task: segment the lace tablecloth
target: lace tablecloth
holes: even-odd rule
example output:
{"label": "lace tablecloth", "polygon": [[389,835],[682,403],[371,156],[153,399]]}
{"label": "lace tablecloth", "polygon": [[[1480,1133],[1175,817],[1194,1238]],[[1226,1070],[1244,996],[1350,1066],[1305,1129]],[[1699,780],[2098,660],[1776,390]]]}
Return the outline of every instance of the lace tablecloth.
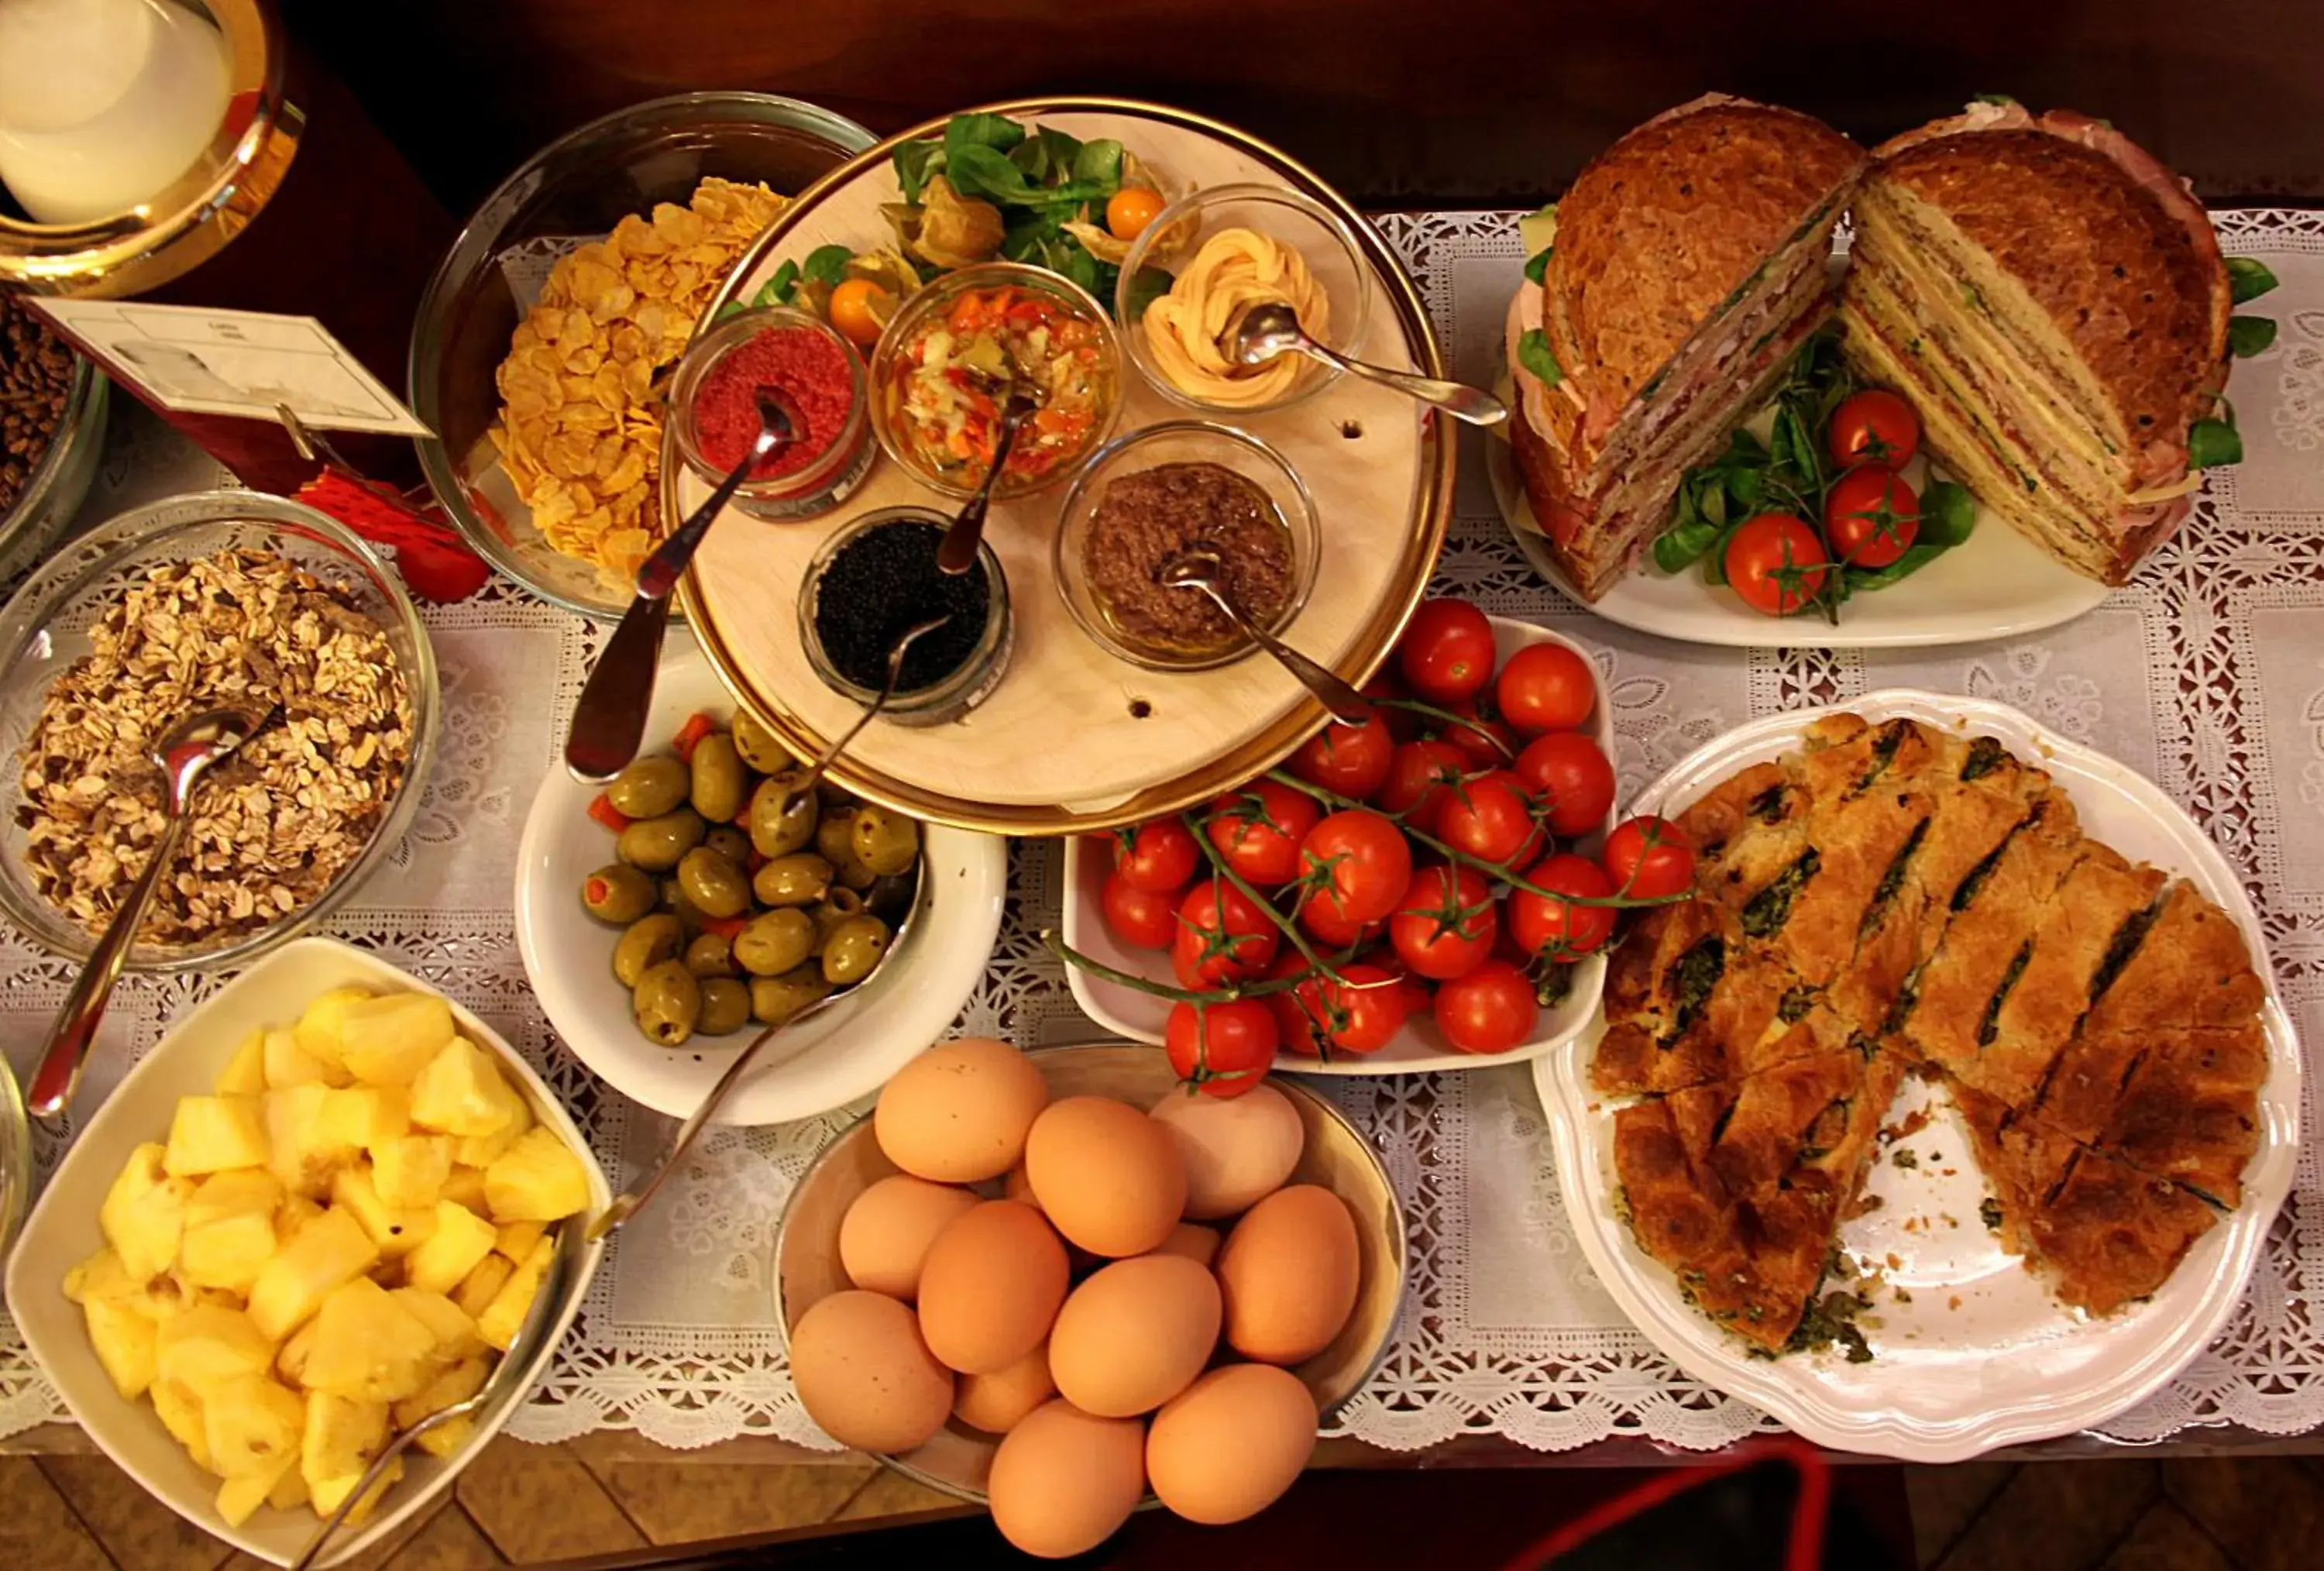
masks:
{"label": "lace tablecloth", "polygon": [[[1996,697],[2148,772],[2192,811],[2241,868],[2266,923],[2284,999],[2310,1040],[2324,1040],[2324,215],[2271,210],[2221,215],[2226,248],[2266,258],[2285,285],[2264,305],[2282,325],[2276,346],[2236,368],[2233,387],[2249,459],[2213,478],[2195,520],[2097,610],[2070,625],[2018,642],[1898,652],[1738,652],[1674,644],[1600,624],[1542,585],[1508,541],[1470,437],[1441,584],[1499,613],[1555,624],[1600,651],[1618,710],[1618,768],[1627,794],[1699,744],[1755,715],[1897,684]],[[1623,1436],[1711,1448],[1769,1424],[1764,1415],[1679,1374],[1625,1323],[1581,1257],[1551,1177],[1541,1114],[1523,1069],[1322,1083],[1381,1145],[1412,1224],[1411,1287],[1392,1351],[1373,1383],[1337,1419],[1338,1431],[1394,1449],[1490,1433],[1545,1451]],[[600,1088],[554,1041],[527,988],[508,910],[517,831],[589,659],[595,635],[570,617],[499,585],[476,600],[429,614],[444,679],[446,734],[422,813],[403,850],[336,929],[464,1000],[542,1066],[617,1177],[658,1148],[668,1123]],[[514,1433],[544,1442],[615,1427],[681,1448],[758,1434],[828,1446],[798,1405],[770,1314],[771,1231],[788,1187],[842,1118],[715,1136],[658,1202],[651,1225],[622,1232],[549,1381],[513,1422]],[[2324,1178],[2312,1145],[2242,1308],[2219,1343],[2152,1400],[2105,1428],[2120,1440],[2153,1440],[2191,1425],[2231,1423],[2281,1435],[2324,1421]],[[1392,216],[1380,226],[1411,263],[1461,374],[1489,380],[1520,259],[1510,214]],[[1010,914],[992,966],[959,1026],[1035,1044],[1089,1034],[1036,934],[1058,918],[1061,856],[1055,844],[1023,844],[1013,854]],[[0,1030],[19,1071],[69,981],[67,966],[0,931]],[[132,979],[117,997],[90,1078],[103,1087],[206,983]],[[53,1393],[0,1319],[0,1436],[62,1415]],[[60,1140],[42,1136],[43,1172]]]}

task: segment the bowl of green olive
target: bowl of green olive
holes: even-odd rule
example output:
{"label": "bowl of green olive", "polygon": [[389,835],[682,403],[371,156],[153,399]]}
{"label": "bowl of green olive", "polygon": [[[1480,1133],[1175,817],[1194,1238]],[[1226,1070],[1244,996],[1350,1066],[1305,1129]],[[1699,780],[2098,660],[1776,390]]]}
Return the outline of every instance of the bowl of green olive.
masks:
{"label": "bowl of green olive", "polygon": [[865,1096],[951,1026],[982,976],[998,932],[1007,885],[1004,840],[918,821],[825,784],[798,791],[805,767],[731,699],[690,641],[673,630],[641,755],[602,790],[551,770],[537,793],[520,850],[515,894],[519,944],[533,989],[560,1038],[594,1073],[621,1093],[673,1117],[690,1114],[751,1036],[829,998],[723,1106],[722,1122],[756,1125],[816,1115]]}

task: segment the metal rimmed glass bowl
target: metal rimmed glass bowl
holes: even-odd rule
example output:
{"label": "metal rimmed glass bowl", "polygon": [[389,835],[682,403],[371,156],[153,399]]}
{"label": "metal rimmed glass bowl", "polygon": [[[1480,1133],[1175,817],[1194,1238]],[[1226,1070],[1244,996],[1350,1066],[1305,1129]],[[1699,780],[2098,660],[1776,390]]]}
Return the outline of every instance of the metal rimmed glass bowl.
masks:
{"label": "metal rimmed glass bowl", "polygon": [[[1015,644],[1012,606],[1002,563],[989,541],[979,541],[976,562],[985,580],[985,622],[976,643],[951,672],[928,685],[895,693],[880,714],[890,724],[921,726],[949,723],[982,702],[1005,674]],[[941,541],[953,520],[933,510],[906,505],[874,511],[835,531],[818,550],[802,577],[798,604],[799,638],[811,668],[827,687],[866,708],[879,699],[879,691],[844,676],[826,648],[819,630],[826,571],[844,550],[867,535],[896,525],[918,526],[931,536],[931,551]]]}
{"label": "metal rimmed glass bowl", "polygon": [[[992,261],[944,274],[909,297],[882,332],[871,359],[872,426],[883,453],[913,479],[951,497],[966,498],[975,494],[983,478],[982,467],[947,472],[927,463],[899,429],[897,379],[908,369],[903,362],[932,328],[940,328],[963,296],[974,291],[1007,289],[1039,296],[1095,328],[1096,359],[1092,376],[1098,404],[1094,421],[1068,455],[1038,475],[1023,479],[1005,470],[994,495],[1002,502],[1046,491],[1078,471],[1102,444],[1120,415],[1123,396],[1121,352],[1118,335],[1096,300],[1080,286],[1056,273],[1021,263]],[[996,409],[1005,396],[997,384],[989,394]]]}
{"label": "metal rimmed glass bowl", "polygon": [[749,92],[701,92],[650,100],[584,125],[543,149],[484,200],[458,236],[420,301],[408,364],[408,398],[414,413],[438,435],[415,443],[429,488],[469,542],[502,572],[551,603],[595,620],[617,619],[633,596],[627,586],[609,585],[589,563],[561,555],[547,545],[515,492],[487,435],[502,408],[495,375],[527,304],[555,258],[664,200],[684,206],[706,176],[764,184],[791,197],[877,140],[856,123],[798,100]]}
{"label": "metal rimmed glass bowl", "polygon": [[[669,389],[669,430],[690,472],[714,489],[749,448],[745,438],[717,463],[706,450],[700,421],[703,392],[726,360],[766,333],[807,334],[829,345],[847,371],[848,411],[820,452],[801,467],[779,476],[745,481],[735,494],[733,504],[753,517],[775,522],[818,517],[835,510],[862,483],[877,454],[869,424],[866,370],[853,345],[827,324],[803,310],[779,306],[742,311],[726,317],[694,339],[680,361]],[[802,412],[811,436],[816,433],[813,419]]]}
{"label": "metal rimmed glass bowl", "polygon": [[1227,230],[1250,230],[1298,252],[1328,308],[1320,322],[1303,312],[1302,325],[1315,341],[1349,357],[1361,358],[1369,321],[1371,271],[1349,226],[1323,203],[1286,187],[1240,183],[1196,190],[1167,207],[1139,233],[1121,265],[1115,300],[1120,334],[1140,374],[1166,398],[1185,407],[1225,414],[1249,414],[1290,407],[1315,395],[1342,374],[1303,356],[1286,391],[1263,399],[1204,396],[1169,379],[1157,360],[1138,305],[1153,291],[1139,278],[1153,268],[1181,275],[1209,240]]}
{"label": "metal rimmed glass bowl", "polygon": [[0,516],[0,585],[5,585],[39,561],[55,542],[88,495],[102,455],[109,407],[110,382],[90,362],[76,354],[74,373],[60,424],[14,501]]}
{"label": "metal rimmed glass bowl", "polygon": [[348,591],[355,604],[382,629],[404,675],[412,713],[412,740],[402,779],[364,848],[313,901],[264,928],[186,947],[137,944],[126,964],[134,972],[211,970],[242,963],[316,926],[386,862],[416,814],[436,745],[440,702],[436,664],[425,629],[397,575],[364,542],[336,521],[302,504],[251,491],[218,491],[171,498],[124,514],[67,543],[0,611],[0,910],[46,948],[79,959],[93,948],[94,938],[42,896],[27,867],[27,834],[17,819],[23,799],[18,762],[51,684],[90,650],[89,630],[133,578],[159,566],[194,560],[230,547],[255,549],[279,555]]}
{"label": "metal rimmed glass bowl", "polygon": [[1110,484],[1118,478],[1167,464],[1215,464],[1254,484],[1265,494],[1288,534],[1291,550],[1291,589],[1279,613],[1266,624],[1267,631],[1281,635],[1304,608],[1313,589],[1319,565],[1320,529],[1313,498],[1296,472],[1273,447],[1243,430],[1213,421],[1182,420],[1151,426],[1123,435],[1093,456],[1064,500],[1052,548],[1053,579],[1070,615],[1093,641],[1120,660],[1146,669],[1168,671],[1206,670],[1232,663],[1257,652],[1257,645],[1247,639],[1202,652],[1182,652],[1143,642],[1124,627],[1091,583],[1086,553],[1095,517]]}

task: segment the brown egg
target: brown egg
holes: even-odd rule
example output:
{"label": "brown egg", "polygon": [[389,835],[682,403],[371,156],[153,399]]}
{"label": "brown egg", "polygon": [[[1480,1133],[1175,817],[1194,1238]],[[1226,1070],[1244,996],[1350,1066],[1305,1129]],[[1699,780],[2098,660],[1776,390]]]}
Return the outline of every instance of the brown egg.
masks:
{"label": "brown egg", "polygon": [[1048,1088],[1038,1069],[1012,1045],[987,1039],[965,1038],[936,1045],[905,1066],[882,1089],[874,1114],[875,1134],[881,1151],[904,1171],[939,1183],[971,1183],[1001,1176],[1023,1156],[1028,1131],[1048,1100]]}
{"label": "brown egg", "polygon": [[1354,1308],[1359,1286],[1360,1258],[1356,1227],[1345,1204],[1331,1190],[1314,1185],[1295,1185],[1278,1190],[1252,1207],[1230,1233],[1214,1263],[1224,1299],[1226,1339],[1238,1353],[1259,1363],[1296,1364],[1322,1351],[1338,1335]]}
{"label": "brown egg", "polygon": [[1313,1396],[1298,1377],[1271,1364],[1229,1364],[1204,1374],[1156,1414],[1148,1437],[1146,1464],[1152,1489],[1165,1507],[1197,1523],[1218,1525],[1240,1521],[1268,1507],[1291,1486],[1310,1458],[1316,1441],[1319,1414]]}
{"label": "brown egg", "polygon": [[1036,1120],[1025,1149],[1028,1177],[1042,1210],[1065,1238],[1098,1254],[1116,1258],[1141,1254],[1160,1245],[1181,1217],[1186,1194],[1185,1165],[1167,1130],[1136,1109],[1108,1098],[1079,1095],[1053,1104]]}
{"label": "brown egg", "polygon": [[1120,1261],[1104,1267],[1072,1292],[1058,1315],[1050,1336],[1050,1370],[1060,1394],[1085,1411],[1102,1417],[1130,1417],[1151,1411],[1187,1387],[1207,1364],[1218,1341],[1222,1310],[1219,1288],[1205,1266],[1181,1256],[1157,1253]]}
{"label": "brown egg", "polygon": [[1010,1367],[1038,1345],[1047,1335],[1066,1293],[1068,1271],[1065,1247],[1039,1213],[1015,1201],[997,1200],[980,1203],[943,1230],[927,1253],[918,1284],[919,1323],[928,1348],[946,1367],[967,1373],[994,1373]]}
{"label": "brown egg", "polygon": [[901,1174],[881,1179],[864,1190],[850,1206],[843,1220],[837,1243],[841,1262],[853,1286],[909,1301],[916,1297],[925,1255],[943,1229],[980,1202],[975,1193]]}
{"label": "brown egg", "polygon": [[1039,1202],[1033,1193],[1024,1163],[1020,1160],[1003,1178],[1003,1197],[1039,1208]]}
{"label": "brown egg", "polygon": [[914,1449],[942,1428],[954,1400],[953,1375],[929,1353],[911,1309],[893,1298],[862,1289],[833,1294],[810,1306],[790,1335],[790,1368],[799,1396],[810,1417],[834,1439],[864,1451],[899,1453]]}
{"label": "brown egg", "polygon": [[1287,1181],[1304,1150],[1305,1132],[1298,1112],[1280,1090],[1263,1082],[1236,1097],[1225,1099],[1175,1088],[1154,1104],[1149,1114],[1171,1132],[1188,1174],[1185,1216],[1201,1221],[1240,1214]]}
{"label": "brown egg", "polygon": [[953,1414],[963,1422],[985,1433],[1000,1435],[1013,1429],[1027,1415],[1057,1393],[1049,1368],[1047,1342],[1013,1364],[995,1373],[960,1375]]}
{"label": "brown egg", "polygon": [[1174,1227],[1171,1233],[1152,1253],[1183,1256],[1206,1267],[1211,1265],[1221,1245],[1222,1240],[1214,1229],[1191,1223],[1182,1223]]}
{"label": "brown egg", "polygon": [[1145,1493],[1145,1426],[1136,1419],[1094,1418],[1059,1398],[1037,1408],[1003,1437],[993,1457],[986,1491],[996,1526],[1020,1550],[1038,1557],[1062,1559],[1100,1545],[1126,1521]]}

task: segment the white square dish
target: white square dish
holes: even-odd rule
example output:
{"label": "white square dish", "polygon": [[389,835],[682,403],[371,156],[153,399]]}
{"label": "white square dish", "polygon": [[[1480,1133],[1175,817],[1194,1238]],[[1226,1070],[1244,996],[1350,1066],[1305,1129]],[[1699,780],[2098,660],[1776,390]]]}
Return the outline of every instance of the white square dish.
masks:
{"label": "white square dish", "polygon": [[[288,1024],[312,997],[333,986],[360,985],[385,992],[435,992],[385,961],[337,940],[311,938],[294,941],[263,957],[171,1026],[80,1131],[23,1228],[6,1271],[5,1300],[30,1353],[91,1440],[148,1492],[202,1529],[268,1563],[288,1566],[298,1556],[318,1523],[312,1511],[261,1509],[239,1528],[229,1526],[215,1507],[218,1479],[198,1466],[163,1426],[148,1400],[124,1400],[95,1355],[81,1309],[62,1292],[65,1272],[105,1246],[97,1212],[113,1178],[140,1142],[166,1139],[179,1096],[210,1093],[235,1050],[254,1030]],[[441,1492],[507,1422],[515,1402],[476,1415],[474,1435],[454,1456],[438,1460],[415,1449],[406,1453],[406,1474],[361,1530],[341,1529],[317,1564],[334,1565],[382,1540]],[[610,1204],[610,1187],[580,1132],[540,1077],[503,1038],[456,1001],[449,1001],[460,1032],[495,1054],[512,1084],[522,1089],[537,1121],[555,1132],[579,1156],[589,1183],[592,1213]],[[538,1382],[576,1314],[604,1250],[600,1241],[584,1244],[548,1338],[525,1372],[523,1390]]]}

